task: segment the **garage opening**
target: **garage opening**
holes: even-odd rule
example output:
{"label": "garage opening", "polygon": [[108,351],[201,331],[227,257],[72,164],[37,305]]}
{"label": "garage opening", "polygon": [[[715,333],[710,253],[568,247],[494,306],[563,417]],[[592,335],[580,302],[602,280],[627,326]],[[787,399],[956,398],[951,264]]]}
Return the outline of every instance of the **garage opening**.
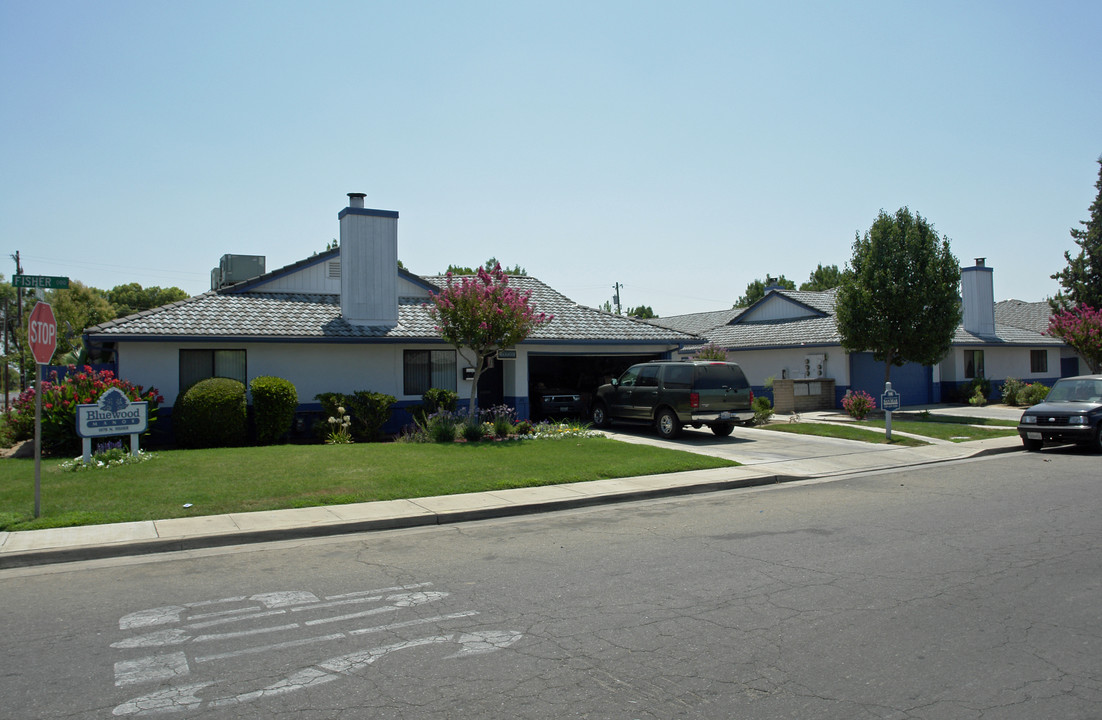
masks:
{"label": "garage opening", "polygon": [[616,377],[633,364],[664,358],[664,353],[635,355],[580,355],[528,354],[529,380],[529,396],[531,401],[532,415],[535,420],[571,417],[587,418],[592,401],[598,387]]}

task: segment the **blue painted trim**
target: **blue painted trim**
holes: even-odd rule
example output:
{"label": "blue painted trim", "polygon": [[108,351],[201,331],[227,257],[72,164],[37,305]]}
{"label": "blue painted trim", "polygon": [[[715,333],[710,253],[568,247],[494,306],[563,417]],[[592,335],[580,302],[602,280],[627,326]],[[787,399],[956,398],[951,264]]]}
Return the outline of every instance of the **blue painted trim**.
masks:
{"label": "blue painted trim", "polygon": [[338,220],[347,215],[355,215],[377,217],[383,218],[398,219],[399,215],[397,211],[380,210],[376,209],[358,208],[347,207],[338,213]]}
{"label": "blue painted trim", "polygon": [[439,344],[453,347],[438,337],[432,338],[403,337],[399,338],[379,337],[320,337],[266,336],[251,337],[245,336],[137,336],[111,335],[91,335],[91,339],[109,342],[154,342],[159,343],[176,342],[223,343],[276,343],[295,344],[299,343],[314,344],[405,344],[410,345]]}
{"label": "blue painted trim", "polygon": [[[759,321],[747,320],[744,323],[743,319],[746,315],[751,314],[754,309],[765,302],[773,295],[778,295],[795,306],[802,307],[812,312],[816,318],[828,317],[828,313],[824,311],[790,297],[775,289],[771,289],[761,299],[745,309],[737,316],[731,319],[725,326],[732,326],[740,324],[744,324],[751,325],[759,323],[776,323],[777,319]],[[797,319],[807,319],[805,318],[794,318]]]}
{"label": "blue painted trim", "polygon": [[[414,274],[403,268],[399,267],[398,272],[399,276],[414,284],[415,284],[433,293],[438,293],[442,290],[435,285],[420,276]],[[427,298],[426,303],[431,302],[431,298]]]}

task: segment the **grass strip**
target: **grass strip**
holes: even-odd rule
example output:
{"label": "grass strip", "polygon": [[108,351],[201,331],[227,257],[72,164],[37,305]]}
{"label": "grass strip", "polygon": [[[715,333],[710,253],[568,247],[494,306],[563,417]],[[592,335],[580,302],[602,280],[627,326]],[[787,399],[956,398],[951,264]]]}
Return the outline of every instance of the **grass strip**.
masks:
{"label": "grass strip", "polygon": [[70,472],[59,469],[60,460],[43,460],[41,481],[42,517],[33,519],[33,460],[0,460],[0,529],[8,531],[160,519],[433,496],[577,482],[733,466],[739,464],[724,459],[601,438],[564,437],[555,439],[480,443],[429,444],[405,443],[335,445],[293,445],[201,450],[160,451],[152,461],[107,469]]}
{"label": "grass strip", "polygon": [[761,429],[798,434],[853,440],[878,444],[887,444],[905,446],[920,446],[930,444],[918,439],[900,436],[895,436],[889,441],[884,437],[884,433],[858,423],[846,425],[823,423],[773,423],[761,426]]}
{"label": "grass strip", "polygon": [[[933,421],[926,421],[898,420],[893,417],[892,424],[893,430],[939,439],[955,442],[962,442],[1017,435],[1016,422],[1010,426],[978,427],[972,424],[952,423],[941,420]],[[865,420],[857,424],[870,427],[884,428],[886,423],[882,420]]]}

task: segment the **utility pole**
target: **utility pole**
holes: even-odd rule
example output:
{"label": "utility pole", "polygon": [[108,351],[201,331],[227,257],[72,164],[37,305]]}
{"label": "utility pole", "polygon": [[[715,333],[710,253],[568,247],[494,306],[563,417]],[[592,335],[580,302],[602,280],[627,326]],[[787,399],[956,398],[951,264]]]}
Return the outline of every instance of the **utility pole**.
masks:
{"label": "utility pole", "polygon": [[[20,388],[21,392],[26,390],[26,375],[24,351],[22,344],[17,343],[20,354]],[[23,314],[22,291],[22,287],[16,287],[17,321],[17,328],[23,328]],[[16,274],[20,275],[23,273],[20,261],[20,254],[18,250],[11,256],[16,265]]]}
{"label": "utility pole", "polygon": [[613,287],[615,292],[613,299],[616,308],[616,312],[618,315],[621,314],[621,303],[619,291],[623,286],[620,283],[616,282]]}

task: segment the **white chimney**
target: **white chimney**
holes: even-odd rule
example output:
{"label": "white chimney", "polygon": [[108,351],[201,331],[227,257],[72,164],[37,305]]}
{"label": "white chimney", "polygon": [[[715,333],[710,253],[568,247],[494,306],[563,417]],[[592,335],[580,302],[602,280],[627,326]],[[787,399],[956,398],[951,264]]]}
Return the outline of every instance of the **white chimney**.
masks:
{"label": "white chimney", "polygon": [[341,293],[341,310],[343,318],[353,324],[367,326],[396,326],[398,321],[397,212],[364,208],[364,193],[349,193],[349,206],[338,214],[340,225]]}
{"label": "white chimney", "polygon": [[993,281],[993,269],[985,266],[985,258],[976,258],[974,267],[961,268],[961,280],[963,311],[963,326],[967,332],[980,336],[995,336]]}

